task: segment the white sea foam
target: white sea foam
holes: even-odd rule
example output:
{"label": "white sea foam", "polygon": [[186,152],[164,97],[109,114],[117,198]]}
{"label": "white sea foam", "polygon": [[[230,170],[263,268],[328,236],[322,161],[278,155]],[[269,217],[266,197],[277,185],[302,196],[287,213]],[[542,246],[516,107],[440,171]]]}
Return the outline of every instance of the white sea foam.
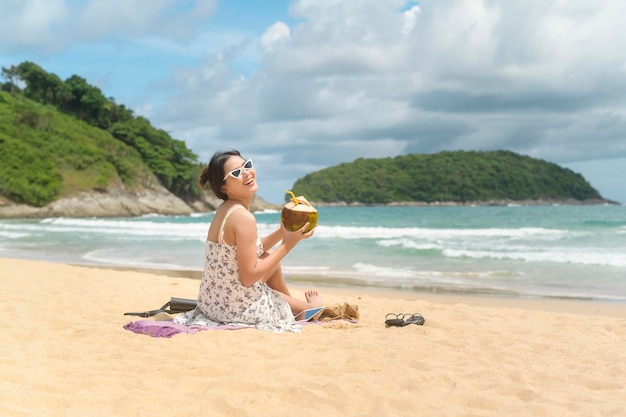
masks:
{"label": "white sea foam", "polygon": [[17,239],[30,236],[30,233],[22,232],[16,232],[0,230],[0,237],[4,238],[13,239]]}
{"label": "white sea foam", "polygon": [[365,273],[372,276],[383,276],[381,277],[393,276],[400,279],[405,278],[410,278],[415,277],[416,274],[415,271],[409,268],[404,268],[384,267],[371,264],[367,263],[357,263],[352,266],[358,272]]}
{"label": "white sea foam", "polygon": [[372,276],[384,277],[385,281],[389,281],[393,282],[398,281],[413,283],[427,283],[448,284],[457,285],[466,284],[470,281],[483,280],[501,280],[507,278],[510,274],[505,271],[481,271],[477,272],[473,271],[440,271],[416,269],[415,267],[399,267],[381,266],[368,263],[357,263],[353,265],[354,271],[369,277]]}
{"label": "white sea foam", "polygon": [[126,256],[122,255],[118,252],[111,252],[107,250],[95,250],[84,254],[81,259],[94,263],[113,265],[123,265],[131,267],[142,268],[177,270],[185,270],[190,269],[188,265],[183,265],[170,262],[159,262],[153,259],[143,258],[136,253]]}
{"label": "white sea foam", "polygon": [[90,234],[101,234],[127,236],[129,235],[138,236],[145,236],[173,238],[200,239],[205,239],[206,233],[208,229],[208,225],[204,223],[187,223],[144,221],[113,219],[91,219],[69,218],[55,218],[53,219],[46,219],[41,222],[45,226],[45,230],[51,232],[66,232]]}
{"label": "white sea foam", "polygon": [[[571,231],[564,230],[540,228],[527,228],[509,229],[497,228],[475,229],[443,229],[409,228],[364,227],[328,226],[321,225],[316,229],[315,236],[321,239],[388,239],[417,238],[428,241],[447,240],[456,239],[497,238],[522,239],[531,238],[537,240],[558,240],[573,235]],[[53,232],[93,233],[114,235],[119,234],[142,236],[155,236],[174,237],[204,240],[210,222],[175,222],[148,220],[144,216],[141,220],[131,219],[108,219],[94,218],[90,219],[74,218],[53,218],[41,220],[41,224],[21,225],[22,230],[40,230],[44,225],[46,231]],[[259,234],[264,235],[278,228],[279,223],[258,223]],[[415,249],[428,249],[428,245],[424,246],[405,239],[402,244]],[[380,245],[395,245],[398,243],[390,241]],[[434,243],[434,249],[439,246]]]}
{"label": "white sea foam", "polygon": [[283,266],[283,270],[292,274],[324,274],[331,271],[330,267],[326,266],[307,266],[301,265],[303,266]]}
{"label": "white sea foam", "polygon": [[509,271],[498,271],[500,270],[473,272],[469,271],[449,272],[422,270],[406,267],[394,267],[377,265],[369,263],[356,263],[350,268],[343,269],[331,268],[302,267],[292,268],[288,267],[284,269],[287,274],[295,274],[300,277],[307,276],[315,283],[317,277],[330,277],[324,281],[328,283],[334,282],[339,284],[346,283],[354,285],[364,285],[380,287],[412,289],[421,288],[437,288],[441,290],[458,290],[469,289],[475,291],[504,292],[510,293],[515,291],[510,288],[512,282]]}
{"label": "white sea foam", "polygon": [[319,226],[316,230],[316,236],[323,238],[364,239],[387,239],[407,237],[418,237],[426,239],[446,239],[498,237],[507,238],[530,238],[537,239],[556,240],[574,234],[566,230],[539,228],[523,228],[511,229],[495,228],[473,229],[439,229],[417,228],[397,228],[375,227],[351,227],[337,226],[331,227]]}
{"label": "white sea foam", "polygon": [[189,216],[193,218],[198,218],[206,216],[206,213],[191,213]]}
{"label": "white sea foam", "polygon": [[280,213],[280,211],[275,209],[263,209],[265,210],[255,212],[255,216],[257,214],[275,214]]}
{"label": "white sea foam", "polygon": [[605,250],[587,251],[574,251],[562,248],[545,248],[541,250],[529,251],[514,250],[510,251],[500,251],[457,249],[446,249],[442,252],[445,257],[454,258],[464,258],[483,259],[487,258],[494,259],[504,259],[531,262],[541,262],[603,266],[626,267],[626,258],[623,253],[612,253]]}
{"label": "white sea foam", "polygon": [[406,238],[400,239],[394,239],[380,240],[375,243],[378,245],[384,247],[390,247],[399,246],[408,249],[423,251],[434,250],[438,250],[442,249],[442,245],[430,242],[428,243],[418,243],[413,240]]}

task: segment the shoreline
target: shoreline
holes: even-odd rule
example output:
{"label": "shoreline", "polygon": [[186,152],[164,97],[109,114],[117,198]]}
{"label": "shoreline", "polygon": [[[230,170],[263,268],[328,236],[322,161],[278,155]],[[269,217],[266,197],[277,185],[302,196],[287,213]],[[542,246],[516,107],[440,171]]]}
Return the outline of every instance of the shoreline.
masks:
{"label": "shoreline", "polygon": [[[215,197],[193,203],[184,202],[177,197],[164,191],[160,192],[149,190],[139,194],[130,192],[122,194],[87,192],[61,198],[43,207],[36,207],[13,202],[0,195],[0,219],[37,219],[62,217],[79,218],[93,217],[114,218],[137,217],[150,214],[180,216],[212,212],[216,206]],[[579,200],[569,198],[563,199],[515,200],[506,199],[482,201],[470,201],[466,202],[446,201],[425,202],[421,201],[398,201],[386,203],[339,202],[310,202],[313,207],[460,207],[545,206],[621,206],[625,203],[606,199]],[[259,197],[254,200],[251,211],[260,212],[267,210],[280,210],[284,203],[271,203]]]}
{"label": "shoreline", "polygon": [[[358,294],[376,298],[399,299],[415,301],[420,300],[451,305],[452,304],[465,304],[471,306],[501,307],[562,313],[590,315],[603,315],[620,318],[626,318],[626,303],[615,302],[591,299],[540,298],[517,297],[506,295],[490,295],[468,292],[436,292],[403,290],[378,287],[354,286],[336,286],[324,284],[318,285],[312,282],[302,282],[290,280],[287,275],[286,280],[289,288],[303,292],[307,289],[314,288],[322,293],[326,292],[348,296]],[[143,273],[171,278],[186,278],[200,281],[203,271],[187,270],[177,270],[131,267],[97,265],[74,265],[88,268],[105,269]]]}
{"label": "shoreline", "polygon": [[578,200],[571,198],[565,198],[563,199],[547,199],[525,200],[498,199],[482,201],[469,201],[465,202],[453,201],[436,201],[432,202],[418,201],[398,201],[386,203],[369,203],[340,201],[336,202],[328,202],[312,201],[311,204],[317,207],[464,207],[481,206],[485,207],[494,206],[498,207],[505,206],[596,206],[615,205],[620,206],[624,203],[606,199],[600,199]]}

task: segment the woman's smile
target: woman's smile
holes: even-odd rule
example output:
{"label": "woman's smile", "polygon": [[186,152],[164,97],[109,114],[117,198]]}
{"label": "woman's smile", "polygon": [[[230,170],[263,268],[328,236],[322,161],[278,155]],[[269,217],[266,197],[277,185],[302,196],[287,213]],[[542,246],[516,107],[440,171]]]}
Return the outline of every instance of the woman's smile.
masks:
{"label": "woman's smile", "polygon": [[244,178],[244,180],[243,184],[246,186],[251,186],[255,184],[255,175],[251,174],[249,179]]}

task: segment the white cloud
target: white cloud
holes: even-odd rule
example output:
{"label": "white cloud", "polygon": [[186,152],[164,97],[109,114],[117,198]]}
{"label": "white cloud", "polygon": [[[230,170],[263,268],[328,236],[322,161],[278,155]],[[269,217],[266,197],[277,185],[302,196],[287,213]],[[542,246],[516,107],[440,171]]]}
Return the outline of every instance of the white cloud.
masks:
{"label": "white cloud", "polygon": [[402,29],[402,34],[408,34],[414,29],[418,13],[420,8],[416,5],[407,10],[403,13],[404,17],[404,23]]}
{"label": "white cloud", "polygon": [[193,6],[190,10],[178,9],[178,0],[152,0],[148,2],[140,0],[90,0],[77,10],[76,23],[76,31],[88,39],[99,39],[103,37],[138,36],[149,35],[170,36],[174,38],[186,38],[193,30],[193,22],[199,18],[204,19],[210,16],[212,1],[202,1],[192,2]]}
{"label": "white cloud", "polygon": [[261,45],[266,52],[271,52],[274,48],[277,43],[289,40],[290,36],[290,29],[285,23],[281,22],[276,22],[262,35],[260,41]]}
{"label": "white cloud", "polygon": [[0,19],[0,51],[5,50],[13,52],[25,47],[50,53],[65,49],[71,45],[93,42],[111,38],[121,40],[150,36],[174,39],[180,41],[188,38],[196,29],[197,24],[211,17],[217,6],[217,0],[198,0],[188,1],[183,5],[177,0],[89,0],[74,2],[67,0],[3,0]]}
{"label": "white cloud", "polygon": [[67,21],[70,11],[64,0],[6,0],[2,2],[0,17],[0,51],[5,50],[17,51],[24,48],[29,48],[40,43],[45,42],[50,50],[57,50],[61,48],[60,40],[52,34],[59,31],[62,24]]}

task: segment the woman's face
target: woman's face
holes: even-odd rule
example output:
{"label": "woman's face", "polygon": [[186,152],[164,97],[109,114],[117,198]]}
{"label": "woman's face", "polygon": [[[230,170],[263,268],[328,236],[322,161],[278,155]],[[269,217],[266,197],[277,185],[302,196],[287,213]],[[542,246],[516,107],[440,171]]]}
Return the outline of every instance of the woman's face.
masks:
{"label": "woman's face", "polygon": [[234,155],[229,158],[224,165],[224,185],[231,194],[250,193],[254,194],[259,189],[256,181],[256,174],[251,160],[244,160],[242,157]]}

